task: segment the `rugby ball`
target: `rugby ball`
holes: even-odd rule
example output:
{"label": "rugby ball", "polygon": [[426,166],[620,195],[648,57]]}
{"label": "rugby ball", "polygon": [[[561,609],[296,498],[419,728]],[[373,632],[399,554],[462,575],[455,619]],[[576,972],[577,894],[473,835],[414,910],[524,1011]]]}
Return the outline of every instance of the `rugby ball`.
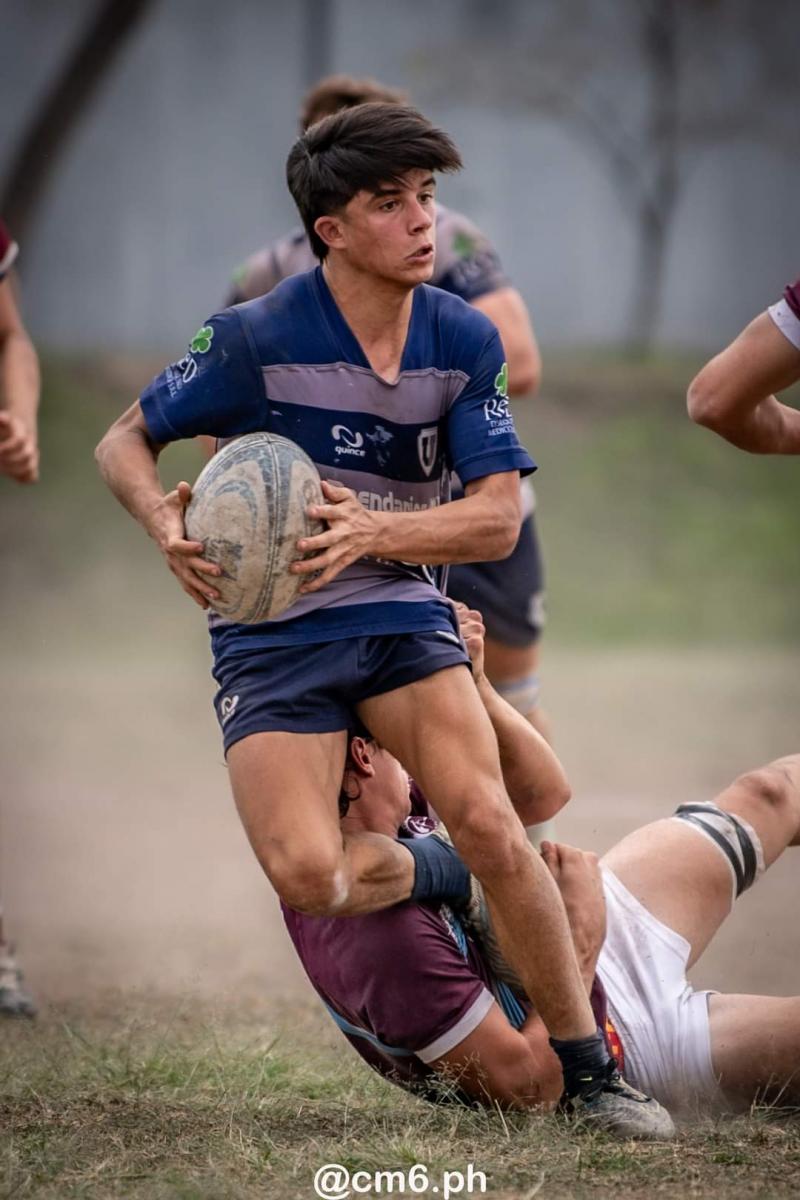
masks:
{"label": "rugby ball", "polygon": [[207,464],[195,482],[185,517],[186,538],[204,543],[204,558],[222,568],[222,575],[212,581],[220,596],[210,604],[216,613],[233,622],[251,624],[273,619],[287,609],[297,598],[300,587],[309,577],[290,574],[289,565],[302,557],[296,547],[298,539],[322,532],[324,525],[307,517],[307,505],[324,502],[317,469],[304,451],[289,439],[266,432],[259,432],[240,437],[224,446]]}

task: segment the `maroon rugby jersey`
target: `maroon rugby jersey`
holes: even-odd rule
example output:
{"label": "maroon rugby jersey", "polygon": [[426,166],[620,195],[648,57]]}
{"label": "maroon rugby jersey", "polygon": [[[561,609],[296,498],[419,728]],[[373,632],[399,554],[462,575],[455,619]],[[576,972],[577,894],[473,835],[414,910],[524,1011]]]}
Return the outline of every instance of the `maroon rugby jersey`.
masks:
{"label": "maroon rugby jersey", "polygon": [[[456,912],[448,904],[407,902],[373,913],[355,917],[310,917],[281,906],[289,934],[311,983],[331,1016],[356,1051],[372,1068],[392,1081],[435,1100],[441,1098],[435,1087],[435,1073],[429,1064],[457,1046],[476,1029],[496,1001],[514,1027],[520,1028],[530,1008],[493,976],[477,944],[465,930]],[[425,816],[425,800],[412,788],[413,813],[399,833],[403,836],[428,836],[436,822]],[[596,978],[590,998],[597,1025],[609,1041],[606,995],[601,982]],[[611,1041],[610,1052],[619,1054],[619,1044]]]}
{"label": "maroon rugby jersey", "polygon": [[788,306],[797,318],[800,320],[800,278],[792,284],[786,286],[783,295]]}
{"label": "maroon rugby jersey", "polygon": [[776,326],[788,341],[800,350],[800,279],[791,284],[787,285],[780,300],[768,308],[769,315]]}
{"label": "maroon rugby jersey", "polygon": [[7,228],[0,218],[0,280],[2,280],[8,272],[16,259],[18,251],[18,246],[13,240]]}

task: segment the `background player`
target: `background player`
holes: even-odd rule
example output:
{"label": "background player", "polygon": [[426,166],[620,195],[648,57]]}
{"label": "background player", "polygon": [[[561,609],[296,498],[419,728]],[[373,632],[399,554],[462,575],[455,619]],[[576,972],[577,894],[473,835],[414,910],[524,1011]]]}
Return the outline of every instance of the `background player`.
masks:
{"label": "background player", "polygon": [[[545,733],[546,720],[539,704],[539,642],[544,621],[544,576],[534,514],[534,492],[529,480],[522,481],[523,519],[518,542],[511,555],[501,562],[453,565],[448,574],[447,594],[482,611],[487,628],[486,658],[489,676],[508,701]],[[527,308],[519,292],[510,284],[491,241],[465,216],[437,203],[436,226],[436,252],[431,284],[461,297],[491,319],[499,331],[508,366],[508,396],[531,396],[538,390],[541,374],[541,359]],[[305,230],[301,226],[252,255],[236,273],[228,301],[229,305],[262,296],[288,276],[314,268],[316,260]],[[407,96],[374,80],[335,75],[322,79],[304,98],[300,117],[301,133],[324,117],[365,102],[406,103]]]}
{"label": "background player", "polygon": [[[789,846],[800,843],[800,754],[742,776],[711,804],[681,806],[676,817],[652,823],[626,837],[603,858],[568,846],[545,843],[544,856],[565,901],[584,978],[596,1016],[627,1079],[671,1109],[714,1114],[726,1109],[745,1111],[756,1101],[796,1107],[800,1100],[800,999],[695,992],[686,981],[686,969],[697,961],[732,908],[733,899]],[[409,903],[348,920],[302,916],[283,908],[288,930],[309,977],[335,1022],[361,1056],[378,1072],[433,1099],[469,1097],[525,1107],[558,1100],[561,1076],[541,1021],[498,958],[483,920],[471,924],[466,893],[463,903]],[[427,838],[437,827],[396,761],[376,743],[354,737],[343,781],[344,828]],[[479,614],[463,610],[460,620],[474,666],[474,679],[497,733],[510,793],[536,788],[538,802],[556,811],[568,793],[566,778],[550,748],[513,715],[486,682],[481,661],[483,630]]]}
{"label": "background player", "polygon": [[0,472],[19,483],[31,483],[37,481],[39,456],[38,450],[37,419],[40,385],[38,359],[19,312],[13,288],[12,267],[17,256],[18,248],[0,219]]}
{"label": "background player", "polygon": [[[434,170],[456,170],[461,160],[451,140],[412,109],[373,103],[319,121],[295,143],[286,166],[289,186],[323,266],[289,279],[262,299],[228,309],[203,325],[185,358],[167,369],[109,431],[97,450],[100,468],[111,489],[156,541],[187,593],[207,608],[217,569],[202,558],[202,545],[186,541],[183,516],[188,484],[165,498],[156,467],[164,443],[205,433],[222,439],[266,427],[297,440],[328,478],[334,473],[345,486],[322,482],[328,503],[308,510],[328,523],[325,532],[297,543],[305,558],[291,569],[306,578],[300,598],[280,619],[248,627],[213,620],[217,706],[236,803],[255,852],[282,899],[301,911],[352,914],[427,893],[453,865],[449,853],[407,851],[388,838],[341,838],[336,807],[349,729],[358,718],[411,769],[449,824],[454,841],[485,886],[501,942],[534,996],[559,1053],[569,1094],[605,1091],[608,1057],[582,986],[563,905],[551,878],[528,844],[504,788],[494,732],[475,692],[452,615],[425,565],[506,556],[517,539],[520,519],[519,476],[534,465],[518,443],[504,393],[505,370],[499,336],[490,321],[457,298],[420,285],[432,275],[434,249]],[[466,497],[446,504],[451,467],[459,471]],[[527,970],[535,948],[541,965],[535,976]]]}
{"label": "background player", "polygon": [[[37,415],[39,396],[39,370],[36,352],[23,324],[17,305],[10,273],[18,252],[18,248],[0,219],[0,473],[19,483],[32,483],[38,479],[38,458]],[[0,1015],[19,1016],[34,1016],[37,1009],[25,988],[20,969],[4,934],[2,904],[0,900]]]}
{"label": "background player", "polygon": [[776,394],[800,379],[800,279],[785,289],[783,298],[753,320],[732,343],[708,363],[693,380],[688,391],[688,410],[694,421],[715,431],[741,449],[762,454],[800,454],[800,411],[777,400]]}

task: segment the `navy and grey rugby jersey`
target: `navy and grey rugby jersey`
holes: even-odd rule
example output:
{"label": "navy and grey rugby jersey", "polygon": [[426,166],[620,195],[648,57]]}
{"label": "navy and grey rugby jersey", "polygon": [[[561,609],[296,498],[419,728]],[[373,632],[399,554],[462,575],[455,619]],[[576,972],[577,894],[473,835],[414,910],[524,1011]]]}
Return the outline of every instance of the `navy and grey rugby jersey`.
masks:
{"label": "navy and grey rugby jersey", "polygon": [[[159,444],[203,434],[223,439],[266,429],[294,440],[311,456],[323,479],[333,479],[353,489],[364,506],[389,512],[431,508],[449,499],[449,473],[454,468],[465,483],[491,474],[515,471],[528,474],[536,467],[518,441],[508,406],[504,357],[498,333],[487,318],[457,298],[425,285],[417,286],[398,380],[389,384],[374,372],[330,293],[321,268],[286,280],[268,295],[214,315],[193,339],[187,354],[157,377],[142,394],[141,404],[150,435]],[[363,557],[318,592],[303,596],[276,620],[244,627],[211,617],[215,654],[263,645],[287,645],[374,634],[438,629],[452,627],[451,612],[425,567]]]}
{"label": "navy and grey rugby jersey", "polygon": [[[510,285],[496,250],[485,234],[464,215],[436,203],[436,242],[434,271],[429,283],[460,297],[470,303],[482,296]],[[235,273],[228,303],[233,304],[256,298],[270,291],[285,278],[315,268],[317,260],[304,229],[298,226],[286,235],[252,255]]]}

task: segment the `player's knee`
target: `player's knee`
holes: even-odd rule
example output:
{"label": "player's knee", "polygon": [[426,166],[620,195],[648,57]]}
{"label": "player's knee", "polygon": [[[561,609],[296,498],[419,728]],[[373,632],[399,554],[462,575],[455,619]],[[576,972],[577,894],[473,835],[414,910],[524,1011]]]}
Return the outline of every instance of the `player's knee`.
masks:
{"label": "player's knee", "polygon": [[523,828],[506,797],[488,790],[483,796],[479,791],[472,795],[455,822],[451,822],[448,827],[459,852],[470,869],[482,878],[495,872],[516,870],[520,858],[529,852]]}
{"label": "player's knee", "polygon": [[271,881],[282,901],[291,908],[306,915],[320,916],[335,915],[346,902],[348,889],[343,855],[325,852],[318,852],[312,855],[299,856],[285,854],[271,864],[268,872]]}
{"label": "player's knee", "polygon": [[734,786],[738,794],[745,797],[749,805],[755,805],[769,813],[778,814],[790,808],[792,790],[787,773],[777,764],[770,765],[750,771],[739,777]]}

